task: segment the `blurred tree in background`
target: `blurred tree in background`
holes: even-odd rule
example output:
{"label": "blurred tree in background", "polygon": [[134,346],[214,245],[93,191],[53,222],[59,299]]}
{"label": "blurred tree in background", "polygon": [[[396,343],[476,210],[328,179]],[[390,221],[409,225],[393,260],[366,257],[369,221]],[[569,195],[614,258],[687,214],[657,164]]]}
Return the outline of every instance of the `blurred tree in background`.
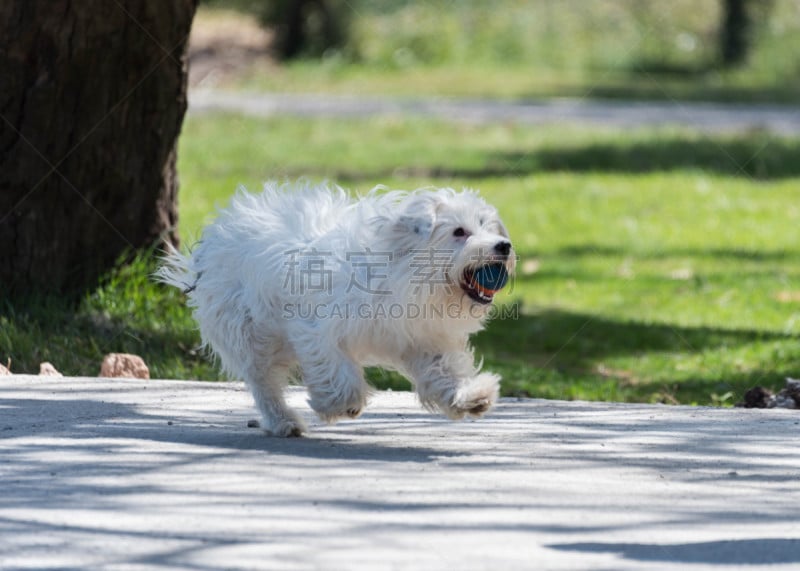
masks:
{"label": "blurred tree in background", "polygon": [[273,29],[275,33],[275,53],[282,59],[291,59],[299,56],[312,57],[322,57],[328,50],[340,48],[347,43],[349,27],[353,12],[351,5],[345,0],[268,0],[260,12],[260,18],[264,25]]}
{"label": "blurred tree in background", "polygon": [[[348,53],[358,59],[362,52],[377,49],[362,42],[369,34],[354,32],[352,25],[356,8],[370,14],[395,15],[394,20],[402,31],[410,23],[413,28],[406,31],[407,47],[406,56],[422,62],[452,56],[452,18],[431,18],[432,13],[444,10],[477,15],[485,12],[486,17],[461,22],[459,33],[464,33],[463,41],[484,45],[487,34],[502,45],[488,47],[490,51],[503,51],[513,58],[521,49],[515,27],[525,23],[519,16],[526,10],[557,25],[567,23],[569,11],[583,9],[582,3],[541,0],[535,4],[514,2],[495,4],[475,0],[439,6],[436,1],[416,2],[409,0],[387,1],[366,4],[351,0],[262,0],[256,10],[263,25],[275,33],[274,47],[276,55],[282,59],[301,57],[318,57],[349,46]],[[697,21],[701,20],[711,11],[718,13],[716,25],[717,50],[710,50],[708,62],[695,62],[697,67],[733,67],[745,63],[756,40],[758,26],[767,20],[774,0],[720,0],[716,9],[706,0],[705,6],[698,6]],[[631,1],[608,2],[607,13],[629,10],[633,19],[641,24],[645,36],[660,35],[658,28],[680,30],[686,10],[673,2],[660,6],[656,3],[638,0]],[[551,33],[568,34],[577,32],[570,26],[559,25],[558,30],[549,30],[551,23],[544,24],[545,35],[540,35],[541,22],[528,28],[528,34],[544,44],[552,43]],[[441,45],[427,39],[428,29],[432,26],[441,30]],[[391,30],[386,38],[389,48],[400,30]],[[497,26],[509,27],[507,36],[498,31]],[[376,17],[372,22],[379,26],[382,18]],[[216,5],[225,5],[224,0],[214,0]],[[652,43],[652,39],[646,36],[644,44]],[[693,33],[691,28],[684,28],[683,33]],[[495,12],[505,9],[506,17]],[[555,14],[557,10],[568,14]]]}
{"label": "blurred tree in background", "polygon": [[773,4],[772,0],[722,0],[723,5],[719,36],[720,42],[720,62],[723,67],[730,67],[742,64],[746,61],[754,41],[754,29],[756,25],[764,20]]}

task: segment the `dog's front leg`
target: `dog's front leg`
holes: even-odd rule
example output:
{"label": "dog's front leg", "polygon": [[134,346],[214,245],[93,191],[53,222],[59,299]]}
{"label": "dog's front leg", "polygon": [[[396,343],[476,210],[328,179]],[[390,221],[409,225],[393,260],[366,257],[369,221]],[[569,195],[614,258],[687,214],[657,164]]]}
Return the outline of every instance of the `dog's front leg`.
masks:
{"label": "dog's front leg", "polygon": [[431,409],[438,409],[451,419],[459,419],[468,414],[477,417],[481,416],[491,408],[498,398],[500,377],[492,373],[479,371],[475,366],[471,351],[438,354],[420,353],[407,356],[406,367],[416,386],[416,390],[423,405]]}
{"label": "dog's front leg", "polygon": [[322,420],[333,422],[341,418],[357,418],[365,408],[369,392],[369,387],[364,378],[362,368],[338,348],[325,348],[317,347],[312,350],[306,349],[299,358],[303,381],[309,392],[309,404],[317,413]]}

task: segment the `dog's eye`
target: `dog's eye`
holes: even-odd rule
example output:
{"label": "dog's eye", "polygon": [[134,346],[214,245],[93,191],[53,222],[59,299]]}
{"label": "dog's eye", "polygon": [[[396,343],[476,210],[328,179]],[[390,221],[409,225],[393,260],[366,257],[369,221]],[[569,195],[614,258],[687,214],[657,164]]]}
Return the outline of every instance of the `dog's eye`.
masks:
{"label": "dog's eye", "polygon": [[462,237],[466,235],[466,231],[461,227],[454,229],[453,236],[458,237]]}

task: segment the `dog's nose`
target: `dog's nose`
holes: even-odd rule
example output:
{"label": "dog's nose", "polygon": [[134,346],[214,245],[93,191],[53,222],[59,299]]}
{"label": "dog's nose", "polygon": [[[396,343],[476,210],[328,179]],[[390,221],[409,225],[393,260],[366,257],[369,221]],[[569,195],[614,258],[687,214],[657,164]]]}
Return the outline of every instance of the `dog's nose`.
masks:
{"label": "dog's nose", "polygon": [[508,256],[511,250],[511,243],[508,241],[501,241],[494,245],[494,250],[501,255]]}

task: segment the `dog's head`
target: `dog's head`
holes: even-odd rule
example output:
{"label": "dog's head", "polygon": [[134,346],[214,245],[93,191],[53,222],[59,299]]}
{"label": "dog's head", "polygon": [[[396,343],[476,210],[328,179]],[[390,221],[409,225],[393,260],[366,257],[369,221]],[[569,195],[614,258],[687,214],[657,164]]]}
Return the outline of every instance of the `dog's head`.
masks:
{"label": "dog's head", "polygon": [[473,191],[456,192],[450,189],[413,193],[403,200],[392,231],[396,251],[403,251],[412,271],[412,279],[417,279],[423,293],[455,300],[462,306],[467,299],[472,307],[489,307],[497,290],[502,288],[515,268],[516,256],[506,228],[494,207],[488,204]]}

